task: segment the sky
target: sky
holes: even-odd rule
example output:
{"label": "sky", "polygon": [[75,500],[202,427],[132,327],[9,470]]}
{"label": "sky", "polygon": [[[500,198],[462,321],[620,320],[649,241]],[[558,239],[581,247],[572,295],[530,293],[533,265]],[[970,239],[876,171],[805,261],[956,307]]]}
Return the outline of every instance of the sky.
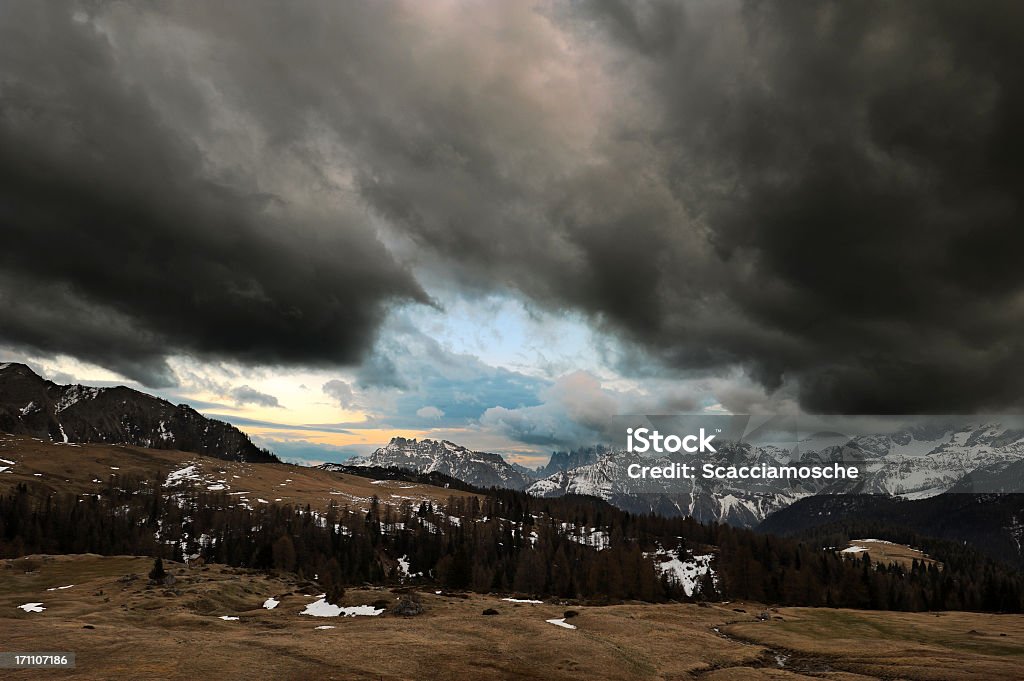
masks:
{"label": "sky", "polygon": [[288,459],[318,461],[364,453],[398,435],[449,439],[536,466],[552,451],[607,441],[613,415],[633,413],[752,413],[879,414],[1020,412],[1024,379],[1024,293],[1022,208],[1024,6],[1014,2],[456,2],[42,3],[14,0],[0,8],[0,361],[23,360],[58,382],[125,383],[229,420]]}

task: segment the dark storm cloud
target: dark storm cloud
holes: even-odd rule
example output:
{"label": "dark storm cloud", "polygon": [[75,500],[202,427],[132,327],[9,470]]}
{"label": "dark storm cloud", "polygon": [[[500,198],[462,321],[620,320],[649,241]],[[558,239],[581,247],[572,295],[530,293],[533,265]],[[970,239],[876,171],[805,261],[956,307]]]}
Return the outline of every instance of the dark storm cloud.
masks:
{"label": "dark storm cloud", "polygon": [[415,282],[396,265],[370,229],[353,216],[321,216],[269,199],[242,181],[236,187],[212,173],[199,136],[192,137],[173,127],[146,91],[146,83],[125,72],[109,37],[65,6],[13,2],[0,11],[0,223],[4,247],[0,248],[0,339],[47,352],[64,352],[99,363],[152,386],[174,382],[163,358],[177,352],[271,364],[354,362],[368,345],[388,300],[425,299]]}
{"label": "dark storm cloud", "polygon": [[[88,5],[90,16],[78,23],[54,7],[4,8],[0,191],[5,247],[0,253],[1,340],[80,356],[155,383],[168,375],[162,357],[175,351],[264,363],[349,361],[361,357],[388,300],[425,299],[406,267],[425,280],[466,291],[511,291],[553,311],[577,310],[638,348],[627,365],[638,374],[728,375],[739,366],[768,389],[795,395],[810,410],[875,412],[958,411],[1020,405],[1024,366],[1024,277],[1017,261],[1024,239],[1021,224],[1024,10],[1018,3],[640,3],[607,1],[590,3],[247,3],[245,13],[218,4]],[[406,385],[379,351],[356,378],[359,386]],[[363,220],[371,213],[387,249]]]}
{"label": "dark storm cloud", "polygon": [[[1021,210],[1024,85],[1020,72],[1024,8],[1015,3],[690,3],[577,3],[550,14],[601,65],[597,89],[612,100],[583,147],[561,115],[572,109],[560,98],[532,111],[530,99],[495,114],[488,100],[452,99],[439,124],[403,132],[361,185],[366,196],[420,245],[459,261],[459,272],[472,283],[512,287],[555,309],[573,307],[644,348],[649,366],[650,356],[691,376],[739,365],[769,390],[795,390],[807,410],[897,413],[972,410],[1022,404],[1024,373],[1024,275],[1015,256],[1024,245]],[[535,115],[536,129],[504,149],[496,146],[515,125],[514,113]],[[527,71],[548,67],[540,56],[521,67]]]}
{"label": "dark storm cloud", "polygon": [[673,336],[688,335],[699,345],[718,347],[744,364],[769,388],[794,380],[806,409],[865,413],[964,410],[1022,404],[1024,372],[1024,272],[1010,255],[1024,248],[1022,213],[1024,82],[1020,75],[1024,10],[1018,3],[866,3],[754,3],[743,5],[733,26],[718,11],[681,17],[668,32],[662,10],[609,3],[594,19],[620,39],[625,51],[649,59],[643,71],[667,122],[657,131],[665,150],[666,182],[706,232],[717,262],[730,275],[721,288],[741,324],[723,329],[701,324],[701,315],[662,325],[642,339],[684,366],[692,357],[688,342],[672,343]]}

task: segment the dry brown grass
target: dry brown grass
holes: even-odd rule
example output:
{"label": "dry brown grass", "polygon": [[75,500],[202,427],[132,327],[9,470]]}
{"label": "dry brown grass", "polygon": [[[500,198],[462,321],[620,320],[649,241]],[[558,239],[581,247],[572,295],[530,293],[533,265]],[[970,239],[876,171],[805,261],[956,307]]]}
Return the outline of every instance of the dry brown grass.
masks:
{"label": "dry brown grass", "polygon": [[[152,561],[131,557],[63,556],[30,558],[28,575],[23,561],[0,561],[0,630],[6,651],[68,650],[78,653],[78,669],[49,674],[71,679],[358,679],[395,681],[399,679],[712,679],[717,680],[826,678],[851,681],[868,678],[943,679],[1017,679],[1024,650],[1024,617],[958,613],[916,614],[781,608],[768,623],[755,621],[762,605],[735,603],[711,606],[630,604],[602,607],[513,604],[494,596],[470,594],[467,599],[427,592],[421,595],[428,612],[417,617],[316,618],[297,614],[319,594],[289,575],[271,576],[216,565],[193,571],[168,562],[179,581],[171,588],[149,587],[144,577]],[[369,588],[348,590],[345,605],[397,600],[393,591]],[[579,611],[576,630],[561,629],[544,621],[561,616],[568,606]],[[44,613],[24,613],[16,606],[33,600],[45,603]],[[282,603],[271,611],[260,606],[271,595]],[[142,576],[133,582],[119,581],[128,572]],[[498,616],[482,616],[485,608],[497,608]],[[239,621],[220,621],[219,615],[239,616]],[[47,588],[70,584],[73,588],[46,592]],[[778,667],[776,655],[785,655],[785,668]]]}
{"label": "dry brown grass", "polygon": [[174,450],[160,450],[118,445],[63,445],[21,436],[0,434],[0,457],[16,463],[0,475],[0,494],[20,482],[39,485],[48,491],[80,494],[100,493],[112,477],[131,476],[166,479],[167,473],[194,464],[206,483],[204,488],[223,480],[229,500],[256,506],[261,498],[269,502],[290,503],[324,509],[332,499],[340,505],[365,508],[370,497],[376,493],[382,503],[400,504],[403,500],[445,502],[451,496],[472,496],[462,491],[398,481],[375,481],[366,478],[289,464],[237,463]]}
{"label": "dry brown grass", "polygon": [[928,680],[965,679],[1020,679],[1024,673],[1024,616],[955,612],[925,613],[878,612],[836,609],[783,608],[773,613],[773,620],[767,623],[738,622],[722,628],[726,634],[781,650],[789,656],[787,667],[812,671],[831,667],[872,677]]}
{"label": "dry brown grass", "polygon": [[886,541],[858,539],[849,541],[846,548],[860,547],[868,550],[846,555],[858,558],[867,553],[871,561],[884,564],[895,563],[909,569],[915,559],[927,565],[938,564],[941,568],[941,564],[922,551],[903,545],[892,543]]}

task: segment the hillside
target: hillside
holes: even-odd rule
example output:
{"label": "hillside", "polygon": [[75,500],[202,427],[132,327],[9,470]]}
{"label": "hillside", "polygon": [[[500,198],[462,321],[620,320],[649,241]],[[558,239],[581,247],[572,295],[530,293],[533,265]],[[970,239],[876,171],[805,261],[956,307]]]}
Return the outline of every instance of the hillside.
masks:
{"label": "hillside", "polygon": [[929,566],[933,564],[941,567],[941,563],[936,561],[923,551],[912,547],[885,540],[869,538],[850,540],[840,553],[860,559],[866,556],[872,563],[888,564],[895,563],[906,569],[912,569],[914,562]]}
{"label": "hillside", "polygon": [[273,502],[311,507],[323,512],[332,502],[366,510],[374,496],[386,503],[407,501],[442,503],[451,497],[474,496],[468,492],[399,480],[375,479],[283,463],[258,463],[227,461],[183,451],[100,444],[59,444],[22,436],[0,434],[0,494],[8,493],[19,484],[32,485],[34,495],[66,494],[83,495],[108,494],[126,481],[157,480],[165,490],[180,491],[193,489],[223,494],[226,508],[244,508]]}
{"label": "hillside", "polygon": [[273,454],[254,445],[246,435],[230,424],[203,416],[187,405],[174,405],[167,401],[123,386],[104,388],[75,385],[60,385],[39,376],[24,364],[4,363],[0,365],[0,432],[31,436],[52,442],[125,444],[150,448],[188,451],[221,459],[252,462],[278,461]]}
{"label": "hillside", "polygon": [[[437,681],[571,679],[654,681],[699,678],[708,681],[896,678],[915,681],[955,678],[979,681],[1007,681],[1019,678],[1019,661],[1024,654],[1024,618],[970,613],[878,613],[833,609],[773,608],[754,602],[655,605],[631,603],[592,608],[564,602],[514,603],[497,594],[471,594],[425,589],[416,594],[426,611],[417,617],[399,617],[387,611],[409,591],[404,588],[350,588],[341,605],[373,616],[319,617],[301,614],[318,599],[317,584],[288,573],[271,574],[216,565],[189,568],[180,563],[166,562],[175,584],[151,587],[145,577],[153,560],[128,556],[74,555],[0,560],[0,627],[10,650],[38,650],[44,640],[47,649],[77,651],[77,669],[52,673],[53,678],[108,679],[119,675],[142,680],[356,679],[394,681],[429,678]],[[19,606],[39,604],[31,613]],[[579,614],[565,620],[567,609]]]}
{"label": "hillside", "polygon": [[1016,566],[1024,566],[1024,523],[1024,494],[994,494],[950,493],[925,499],[907,500],[879,495],[828,495],[809,497],[773,514],[758,526],[758,532],[782,536],[804,537],[832,530],[854,536],[876,536],[885,531],[892,540],[894,532],[913,533],[932,538],[972,546],[990,556]]}

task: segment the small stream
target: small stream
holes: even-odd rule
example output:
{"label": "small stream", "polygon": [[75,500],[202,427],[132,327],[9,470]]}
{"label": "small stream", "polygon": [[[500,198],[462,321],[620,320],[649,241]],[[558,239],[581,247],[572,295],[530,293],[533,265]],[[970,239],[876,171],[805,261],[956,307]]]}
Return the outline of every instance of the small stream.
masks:
{"label": "small stream", "polygon": [[[752,641],[726,633],[723,628],[732,624],[748,622],[744,620],[725,623],[711,627],[712,631],[721,638],[737,645],[762,648],[764,652],[758,659],[749,663],[734,666],[772,667],[809,675],[822,675],[839,671],[849,671],[837,668],[831,659],[817,655],[804,654],[797,651],[774,647]],[[715,670],[710,668],[708,672]]]}

